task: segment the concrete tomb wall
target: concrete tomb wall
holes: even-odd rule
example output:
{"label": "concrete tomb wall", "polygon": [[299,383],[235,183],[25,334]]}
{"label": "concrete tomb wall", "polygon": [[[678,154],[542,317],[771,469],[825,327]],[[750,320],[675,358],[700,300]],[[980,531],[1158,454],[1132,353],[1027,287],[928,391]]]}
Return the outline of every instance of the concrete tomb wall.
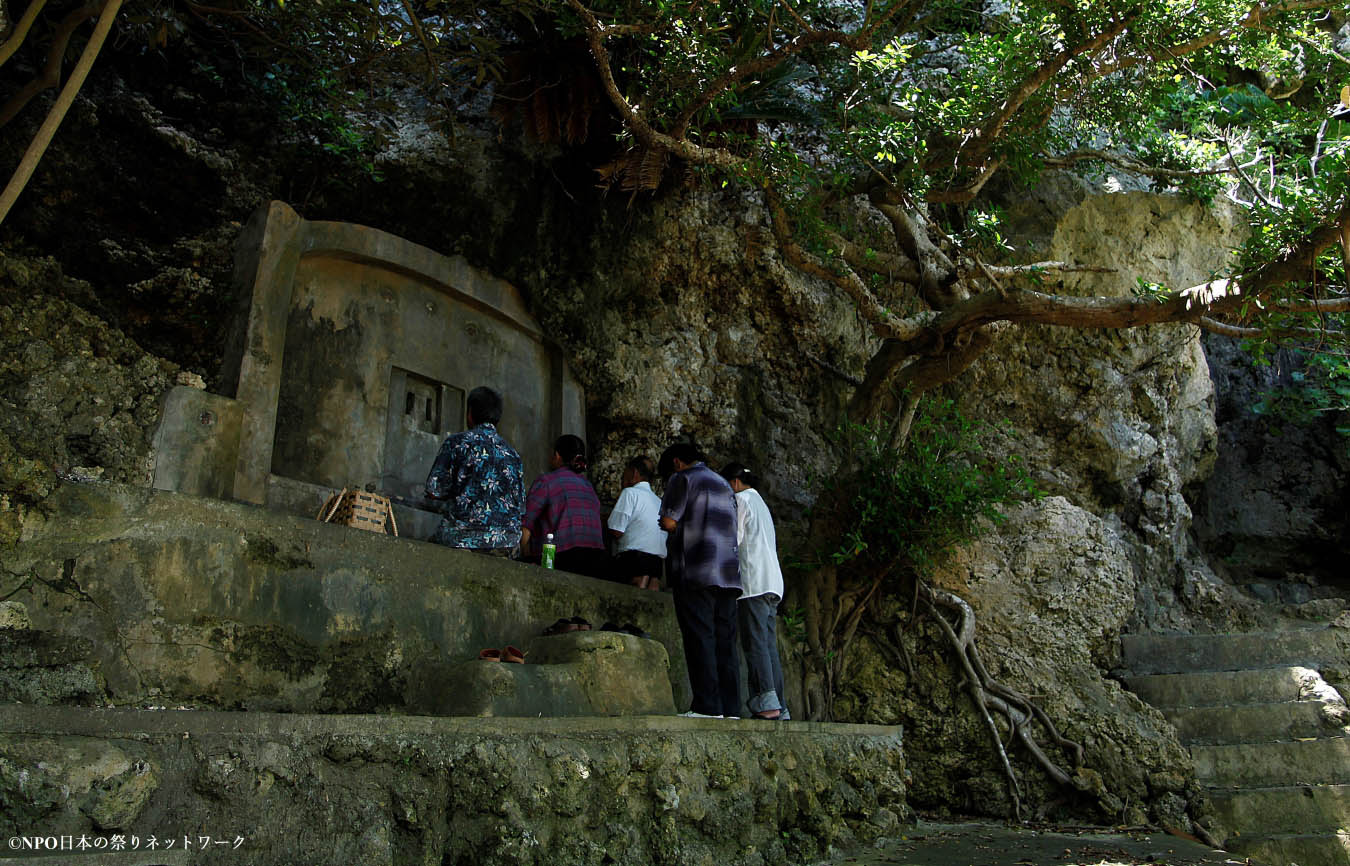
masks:
{"label": "concrete tomb wall", "polygon": [[[461,258],[450,258],[383,232],[354,224],[305,221],[284,203],[273,202],[256,213],[242,233],[236,249],[236,282],[249,303],[236,363],[227,364],[224,396],[180,386],[168,395],[156,443],[155,488],[264,504],[276,509],[314,516],[327,495],[343,487],[375,489],[408,506],[419,506],[423,482],[445,434],[463,429],[467,391],[481,384],[498,389],[507,399],[500,431],[522,455],[527,479],[545,471],[553,439],[565,432],[584,435],[584,397],[556,347],[550,344],[513,286],[473,269]],[[431,512],[410,507],[397,510],[403,533],[426,538],[438,522]]]}

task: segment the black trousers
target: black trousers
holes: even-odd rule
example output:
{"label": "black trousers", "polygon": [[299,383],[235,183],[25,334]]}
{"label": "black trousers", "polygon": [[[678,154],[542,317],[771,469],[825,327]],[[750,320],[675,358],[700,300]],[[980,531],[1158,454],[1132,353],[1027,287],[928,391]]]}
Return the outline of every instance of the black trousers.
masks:
{"label": "black trousers", "polygon": [[737,633],[737,606],[740,590],[689,586],[683,582],[673,590],[675,609],[682,636],[693,695],[692,711],[708,715],[740,716],[741,711]]}

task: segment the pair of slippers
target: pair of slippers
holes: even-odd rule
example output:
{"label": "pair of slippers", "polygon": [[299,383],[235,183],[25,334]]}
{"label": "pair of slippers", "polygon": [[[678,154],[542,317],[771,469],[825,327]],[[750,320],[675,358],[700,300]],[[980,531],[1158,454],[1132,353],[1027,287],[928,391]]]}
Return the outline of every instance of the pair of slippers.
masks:
{"label": "pair of slippers", "polygon": [[621,626],[611,622],[607,622],[601,626],[601,630],[624,633],[646,639],[651,639],[650,635],[634,624],[628,623]]}
{"label": "pair of slippers", "polygon": [[490,648],[481,650],[478,656],[478,660],[524,664],[525,653],[513,646],[509,645],[503,649]]}
{"label": "pair of slippers", "polygon": [[542,634],[545,636],[551,636],[573,631],[583,631],[592,629],[591,623],[579,616],[575,616],[571,618],[560,618],[556,622],[545,629]]}

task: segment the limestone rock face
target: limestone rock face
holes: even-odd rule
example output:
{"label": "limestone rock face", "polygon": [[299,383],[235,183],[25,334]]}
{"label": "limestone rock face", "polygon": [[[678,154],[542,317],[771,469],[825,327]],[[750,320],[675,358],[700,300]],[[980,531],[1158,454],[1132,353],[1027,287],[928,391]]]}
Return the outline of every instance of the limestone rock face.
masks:
{"label": "limestone rock face", "polygon": [[[1102,812],[1129,824],[1144,816],[1151,822],[1178,824],[1187,807],[1184,800],[1178,813],[1167,794],[1179,793],[1198,803],[1199,787],[1185,781],[1190,775],[1190,758],[1163,717],[1104,675],[1114,652],[1114,643],[1133,613],[1137,580],[1131,558],[1131,544],[1109,522],[1059,496],[1009,509],[1008,522],[961,552],[934,581],[969,598],[976,612],[981,653],[992,677],[1027,695],[1041,695],[1039,702],[1064,736],[1084,746],[1083,770],[1078,777],[1079,788],[1096,800]],[[1051,755],[1060,751],[1046,744]]]}
{"label": "limestone rock face", "polygon": [[1319,585],[1344,583],[1343,563],[1350,557],[1350,522],[1345,505],[1350,483],[1350,442],[1333,428],[1345,425],[1345,413],[1326,413],[1310,422],[1256,414],[1253,408],[1275,389],[1290,387],[1303,371],[1303,362],[1287,353],[1277,353],[1268,367],[1254,367],[1231,341],[1210,338],[1205,345],[1221,390],[1216,414],[1222,421],[1216,469],[1206,483],[1197,503],[1197,533],[1235,583],[1251,586],[1253,581],[1294,577],[1294,581],[1279,588],[1289,603],[1306,603],[1309,598],[1289,596]]}
{"label": "limestone rock face", "polygon": [[[1137,586],[1131,627],[1178,628],[1196,622],[1223,625],[1234,615],[1230,590],[1214,575],[1196,547],[1191,530],[1192,510],[1184,494],[1211,474],[1218,449],[1213,386],[1197,328],[1175,324],[1106,333],[1034,326],[1015,330],[959,384],[969,414],[1011,422],[1013,433],[1003,446],[1022,457],[1045,491],[1062,495],[1111,524],[1128,548]],[[1066,292],[1087,295],[1127,295],[1140,280],[1179,289],[1204,282],[1222,265],[1222,252],[1240,241],[1239,227],[1226,211],[1147,192],[1091,193],[1062,179],[1010,207],[1010,223],[1050,258],[1076,265],[1114,268],[1112,273],[1066,273],[1054,278]]]}
{"label": "limestone rock face", "polygon": [[53,261],[0,257],[0,380],[3,384],[3,401],[0,405],[0,545],[16,540],[25,511],[46,497],[61,478],[117,481],[149,486],[151,478],[150,437],[158,417],[160,395],[173,382],[176,366],[145,352],[120,331],[79,305],[92,290],[88,284],[66,278]]}

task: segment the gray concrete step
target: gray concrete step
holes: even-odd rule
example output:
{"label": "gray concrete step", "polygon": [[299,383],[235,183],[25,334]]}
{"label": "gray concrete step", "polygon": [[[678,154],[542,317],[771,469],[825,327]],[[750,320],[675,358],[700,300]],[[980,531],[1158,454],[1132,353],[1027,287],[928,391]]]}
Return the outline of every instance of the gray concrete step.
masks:
{"label": "gray concrete step", "polygon": [[1131,673],[1138,675],[1204,671],[1233,671],[1256,668],[1299,665],[1316,667],[1320,662],[1336,660],[1345,656],[1350,638],[1344,629],[1318,628],[1262,633],[1200,635],[1165,635],[1159,634],[1123,635],[1122,642],[1125,666]]}
{"label": "gray concrete step", "polygon": [[1143,700],[1165,712],[1170,708],[1290,702],[1305,699],[1330,697],[1324,691],[1325,683],[1316,670],[1306,667],[1283,667],[1243,671],[1159,674],[1126,677],[1122,682]]}
{"label": "gray concrete step", "polygon": [[1343,702],[1315,701],[1288,702],[1209,707],[1188,707],[1165,709],[1164,713],[1177,729],[1180,738],[1185,745],[1203,744],[1250,743],[1345,735],[1350,713]]}
{"label": "gray concrete step", "polygon": [[1216,745],[1194,745],[1190,749],[1199,781],[1215,788],[1231,787],[1236,788],[1350,784],[1350,738],[1338,737],[1303,741]]}
{"label": "gray concrete step", "polygon": [[1302,785],[1229,791],[1215,790],[1209,793],[1216,812],[1226,828],[1242,828],[1242,836],[1264,834],[1307,834],[1318,830],[1331,832],[1350,826],[1350,785]]}
{"label": "gray concrete step", "polygon": [[1329,833],[1324,835],[1287,835],[1264,837],[1237,837],[1229,840],[1226,846],[1229,851],[1250,858],[1251,862],[1276,866],[1295,864],[1299,866],[1350,866],[1350,835],[1343,833]]}

